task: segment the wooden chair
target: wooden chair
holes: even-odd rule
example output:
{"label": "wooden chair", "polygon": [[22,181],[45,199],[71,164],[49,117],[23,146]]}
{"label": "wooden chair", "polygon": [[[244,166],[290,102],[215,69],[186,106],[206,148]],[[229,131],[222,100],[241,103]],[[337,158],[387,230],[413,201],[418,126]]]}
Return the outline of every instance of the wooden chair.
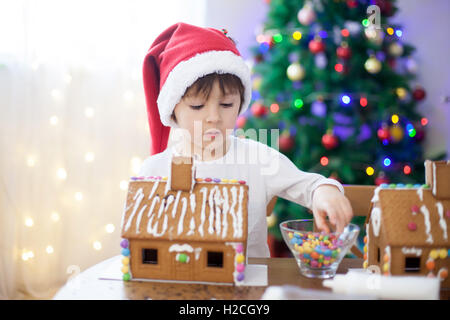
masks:
{"label": "wooden chair", "polygon": [[[344,189],[345,195],[349,200],[351,204],[353,211],[354,216],[362,216],[366,217],[369,213],[371,202],[376,186],[356,185],[344,185]],[[267,217],[272,213],[278,198],[274,196],[269,203],[267,207]],[[359,249],[354,246],[351,250],[352,253],[361,259],[363,257],[363,253]]]}

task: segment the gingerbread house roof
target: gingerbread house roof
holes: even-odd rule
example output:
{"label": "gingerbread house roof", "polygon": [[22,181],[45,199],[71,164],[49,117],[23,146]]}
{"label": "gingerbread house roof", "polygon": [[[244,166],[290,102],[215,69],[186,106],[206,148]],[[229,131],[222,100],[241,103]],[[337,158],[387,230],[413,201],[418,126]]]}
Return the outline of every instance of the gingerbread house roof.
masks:
{"label": "gingerbread house roof", "polygon": [[372,207],[368,219],[375,234],[378,228],[380,236],[382,234],[389,245],[394,246],[446,246],[450,245],[448,225],[450,221],[449,217],[450,209],[450,199],[442,200],[437,200],[432,191],[429,187],[409,188],[398,188],[392,189],[388,187],[378,187],[375,191]]}
{"label": "gingerbread house roof", "polygon": [[130,239],[159,239],[185,241],[247,241],[248,187],[243,181],[230,181],[218,179],[194,179],[190,190],[183,190],[179,188],[174,188],[170,178],[151,177],[149,178],[139,178],[134,181],[130,181],[126,203],[122,217],[122,224],[121,229],[122,237]]}

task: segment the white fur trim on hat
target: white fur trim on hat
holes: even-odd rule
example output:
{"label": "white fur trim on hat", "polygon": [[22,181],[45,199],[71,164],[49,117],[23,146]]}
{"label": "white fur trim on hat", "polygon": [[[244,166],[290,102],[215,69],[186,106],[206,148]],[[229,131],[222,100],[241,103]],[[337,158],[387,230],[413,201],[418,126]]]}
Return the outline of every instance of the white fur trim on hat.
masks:
{"label": "white fur trim on hat", "polygon": [[241,114],[247,109],[251,99],[251,93],[252,87],[251,83],[250,70],[242,58],[230,51],[207,51],[209,52],[200,53],[187,60],[181,62],[174,67],[169,74],[159,94],[157,102],[162,123],[166,126],[177,128],[179,126],[170,118],[175,107],[179,102],[186,91],[196,80],[206,75],[213,73],[229,73],[238,76],[241,80],[245,90],[244,95],[244,100],[240,114]]}

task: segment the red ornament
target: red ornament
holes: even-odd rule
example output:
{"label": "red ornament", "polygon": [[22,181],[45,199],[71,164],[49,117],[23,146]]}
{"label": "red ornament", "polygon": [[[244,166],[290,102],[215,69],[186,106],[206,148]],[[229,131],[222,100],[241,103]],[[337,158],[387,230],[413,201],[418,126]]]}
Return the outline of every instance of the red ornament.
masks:
{"label": "red ornament", "polygon": [[239,128],[243,128],[245,125],[247,120],[245,116],[239,116],[236,121],[236,126]]}
{"label": "red ornament", "polygon": [[426,95],[426,94],[425,90],[422,87],[418,87],[413,91],[412,95],[413,97],[416,101],[420,101],[424,99]]}
{"label": "red ornament", "polygon": [[336,53],[338,58],[345,59],[345,60],[350,59],[352,55],[352,51],[351,50],[348,46],[340,46],[339,48],[338,46]]}
{"label": "red ornament", "polygon": [[383,127],[379,129],[378,128],[377,134],[379,139],[383,141],[384,140],[386,140],[390,138],[390,133],[388,128],[387,127]]}
{"label": "red ornament", "polygon": [[265,106],[258,102],[256,102],[251,106],[251,110],[252,114],[256,117],[262,117],[267,114],[267,109]]}
{"label": "red ornament", "polygon": [[322,143],[324,147],[328,150],[330,150],[336,148],[338,145],[338,139],[335,135],[331,133],[326,133],[328,134],[323,135],[322,139]]}
{"label": "red ornament", "polygon": [[417,229],[417,224],[413,222],[409,222],[407,226],[408,228],[408,230],[412,231],[416,231]]}
{"label": "red ornament", "polygon": [[282,133],[280,137],[279,138],[279,146],[281,151],[289,151],[294,147],[295,143],[293,137],[291,137],[289,133]]}
{"label": "red ornament", "polygon": [[393,15],[393,9],[392,5],[391,0],[376,0],[375,5],[376,5],[380,8],[381,14],[386,16],[388,17]]}
{"label": "red ornament", "polygon": [[375,180],[375,184],[379,186],[379,185],[384,184],[389,184],[390,182],[390,181],[386,175],[385,176],[384,172],[381,172],[377,177]]}
{"label": "red ornament", "polygon": [[355,0],[347,0],[347,6],[350,8],[356,8],[358,6],[358,2]]}
{"label": "red ornament", "polygon": [[309,42],[309,50],[314,54],[316,54],[324,51],[325,49],[325,44],[319,39],[314,39]]}

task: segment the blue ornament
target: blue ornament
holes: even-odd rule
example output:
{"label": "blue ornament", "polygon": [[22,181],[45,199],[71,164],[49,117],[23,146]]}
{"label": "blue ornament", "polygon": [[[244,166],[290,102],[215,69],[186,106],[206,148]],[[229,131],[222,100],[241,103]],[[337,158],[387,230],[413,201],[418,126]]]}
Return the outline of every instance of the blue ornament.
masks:
{"label": "blue ornament", "polygon": [[121,253],[123,254],[121,255],[128,257],[130,254],[130,250],[127,248],[123,249],[122,249]]}

